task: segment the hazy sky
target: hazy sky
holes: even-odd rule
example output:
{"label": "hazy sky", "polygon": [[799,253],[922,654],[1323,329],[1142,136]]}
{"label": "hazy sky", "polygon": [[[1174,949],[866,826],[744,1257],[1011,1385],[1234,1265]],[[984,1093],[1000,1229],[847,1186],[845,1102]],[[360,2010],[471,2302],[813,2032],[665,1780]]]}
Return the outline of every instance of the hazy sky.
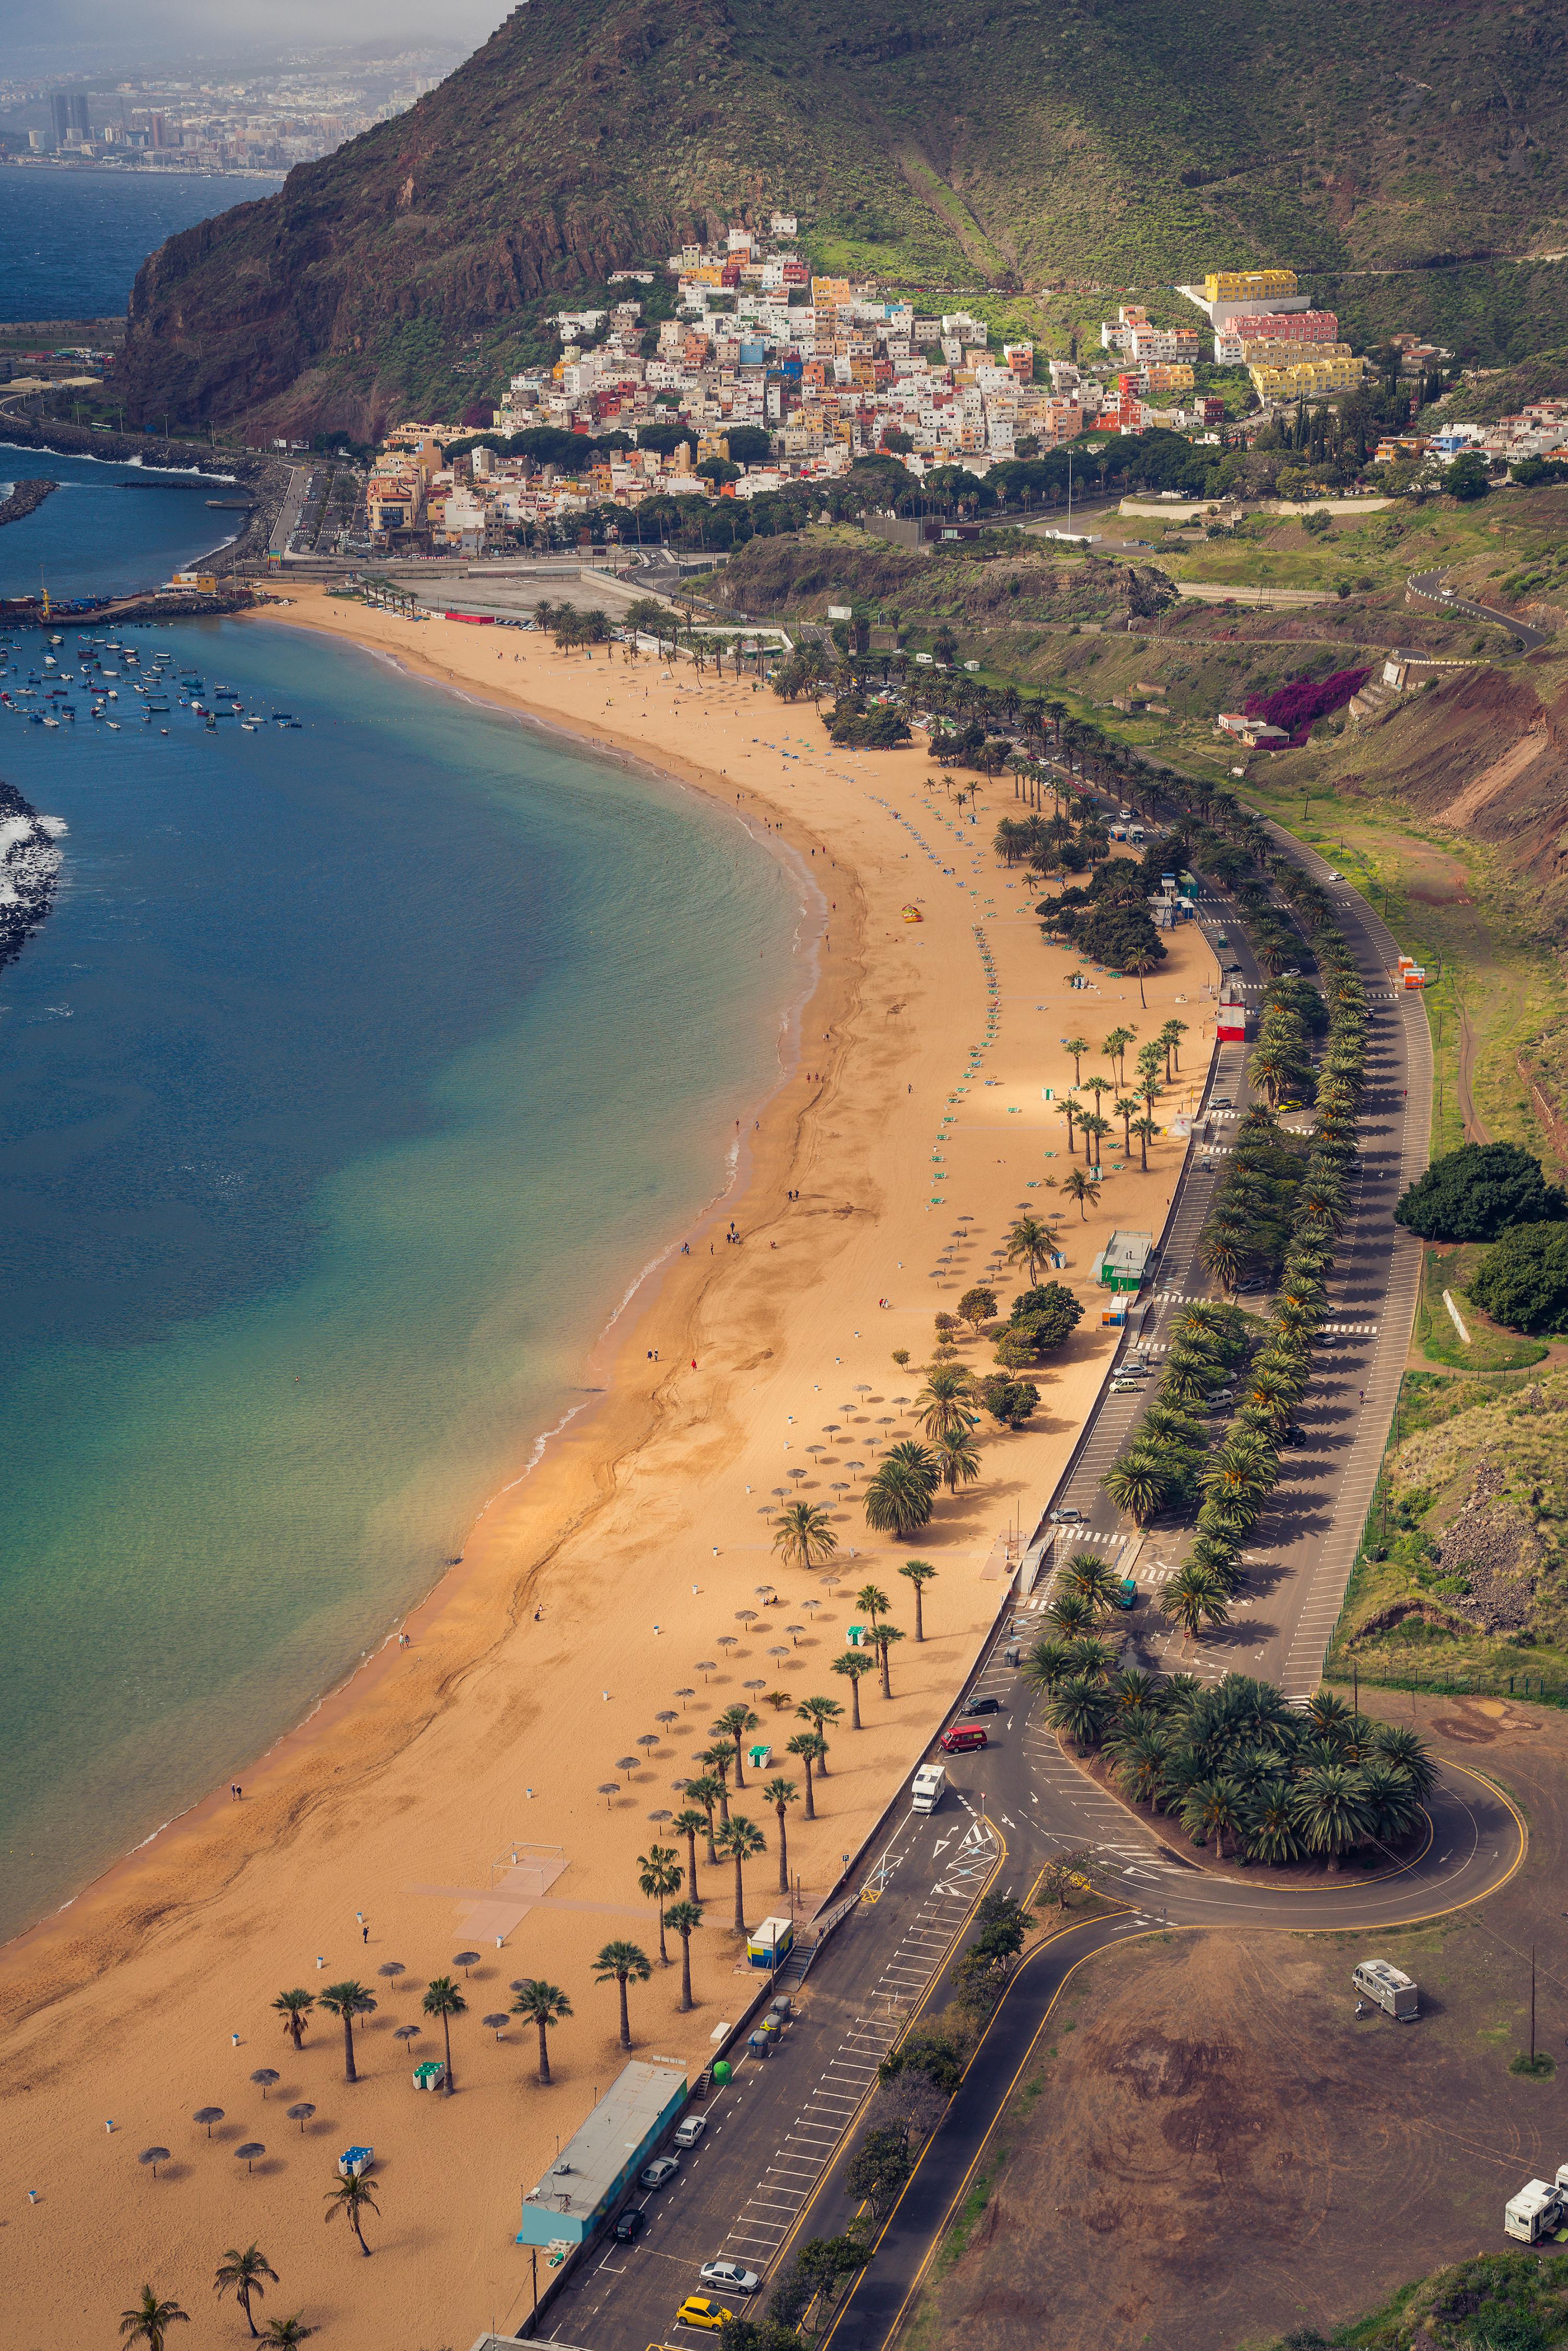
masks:
{"label": "hazy sky", "polygon": [[446,0],[436,9],[426,0],[59,0],[42,13],[20,0],[0,0],[0,71],[61,70],[74,58],[79,66],[191,54],[211,57],[300,46],[313,48],[405,38],[411,45],[436,42],[474,48],[509,14],[508,0]]}

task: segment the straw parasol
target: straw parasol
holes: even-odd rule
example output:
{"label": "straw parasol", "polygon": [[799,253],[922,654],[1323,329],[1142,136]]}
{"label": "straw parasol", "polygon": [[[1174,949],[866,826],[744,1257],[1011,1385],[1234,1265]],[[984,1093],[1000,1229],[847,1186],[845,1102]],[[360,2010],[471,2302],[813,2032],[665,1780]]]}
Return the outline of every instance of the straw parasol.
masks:
{"label": "straw parasol", "polygon": [[170,2150],[161,2147],[152,2147],[142,2149],[138,2158],[139,2164],[152,2168],[153,2179],[157,2178],[157,2164],[170,2159]]}
{"label": "straw parasol", "polygon": [[678,1718],[675,1709],[667,1709],[656,1712],[654,1718],[655,1721],[665,1726],[675,1721]]}
{"label": "straw parasol", "polygon": [[246,2162],[247,2175],[251,2172],[255,2161],[265,2156],[267,2151],[265,2145],[259,2142],[247,2142],[235,2148],[236,2159],[243,2159]]}
{"label": "straw parasol", "polygon": [[482,2021],[486,2028],[492,2029],[498,2043],[502,2031],[510,2020],[506,2012],[494,2012],[484,2017]]}
{"label": "straw parasol", "polygon": [[646,1750],[656,1748],[660,1742],[660,1735],[656,1733],[640,1734],[634,1743]]}
{"label": "straw parasol", "polygon": [[597,1792],[605,1795],[607,1800],[607,1813],[611,1808],[611,1802],[614,1793],[619,1792],[621,1783],[617,1782],[600,1783]]}
{"label": "straw parasol", "polygon": [[798,1625],[789,1625],[784,1629],[790,1635],[792,1646],[798,1646],[799,1638],[807,1627]]}
{"label": "straw parasol", "polygon": [[292,2105],[287,2110],[288,2118],[298,2121],[302,2136],[306,2124],[315,2114],[316,2108],[312,2103],[301,2102]]}
{"label": "straw parasol", "polygon": [[278,2082],[279,2074],[276,2070],[264,2067],[253,2072],[249,2077],[253,2085],[257,2085],[261,2091],[264,2103],[267,2088]]}
{"label": "straw parasol", "polygon": [[465,1978],[471,1966],[478,1962],[480,1955],[477,1951],[461,1951],[454,1956],[453,1965],[461,1967],[464,1970]]}
{"label": "straw parasol", "polygon": [[193,2121],[205,2126],[207,2136],[210,2141],[213,2125],[225,2119],[225,2110],[215,2106],[205,2106],[193,2112]]}
{"label": "straw parasol", "polygon": [[624,1772],[628,1772],[635,1770],[639,1759],[634,1756],[627,1756],[616,1761],[615,1768]]}
{"label": "straw parasol", "polygon": [[409,2024],[395,2029],[394,2037],[406,2043],[418,2036],[421,2029],[417,2024]]}
{"label": "straw parasol", "polygon": [[685,1710],[686,1701],[690,1699],[695,1694],[694,1689],[688,1688],[676,1689],[673,1694],[682,1702],[682,1710]]}
{"label": "straw parasol", "polygon": [[706,1681],[707,1675],[716,1669],[716,1661],[698,1661],[697,1669],[704,1673]]}
{"label": "straw parasol", "polygon": [[404,1964],[394,1960],[389,1960],[380,1965],[377,1971],[379,1976],[387,1980],[390,1986],[395,1987],[396,1980],[402,1976],[406,1970]]}
{"label": "straw parasol", "polygon": [[715,1645],[727,1649],[731,1646],[737,1646],[738,1636],[731,1635],[722,1635],[716,1637]]}

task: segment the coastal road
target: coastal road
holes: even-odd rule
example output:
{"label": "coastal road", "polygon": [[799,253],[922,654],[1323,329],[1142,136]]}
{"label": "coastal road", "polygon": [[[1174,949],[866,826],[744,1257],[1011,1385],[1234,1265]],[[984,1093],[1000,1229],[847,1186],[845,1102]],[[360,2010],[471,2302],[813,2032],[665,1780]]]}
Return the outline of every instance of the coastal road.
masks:
{"label": "coastal road", "polygon": [[1410,575],[1406,586],[1412,593],[1450,613],[1458,613],[1499,626],[1517,639],[1521,651],[1530,652],[1550,642],[1547,633],[1522,623],[1511,615],[1443,590],[1445,572],[1443,568]]}
{"label": "coastal road", "polygon": [[290,551],[292,538],[298,527],[312,472],[309,466],[293,465],[290,469],[289,482],[273,528],[268,550],[271,556],[287,558]]}

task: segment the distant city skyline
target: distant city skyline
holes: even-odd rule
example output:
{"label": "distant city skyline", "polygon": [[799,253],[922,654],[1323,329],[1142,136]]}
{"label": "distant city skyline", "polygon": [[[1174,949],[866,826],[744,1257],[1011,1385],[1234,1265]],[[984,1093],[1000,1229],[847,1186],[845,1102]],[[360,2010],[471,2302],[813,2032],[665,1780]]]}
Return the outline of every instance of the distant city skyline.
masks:
{"label": "distant city skyline", "polygon": [[277,56],[291,49],[321,50],[369,43],[478,47],[510,11],[502,0],[451,0],[434,26],[429,9],[411,0],[330,0],[325,7],[305,0],[229,0],[219,16],[195,0],[134,0],[130,7],[110,5],[110,0],[59,0],[32,40],[16,37],[23,29],[14,22],[3,67],[7,78],[53,77],[61,80],[108,70],[146,68],[184,57],[212,62]]}

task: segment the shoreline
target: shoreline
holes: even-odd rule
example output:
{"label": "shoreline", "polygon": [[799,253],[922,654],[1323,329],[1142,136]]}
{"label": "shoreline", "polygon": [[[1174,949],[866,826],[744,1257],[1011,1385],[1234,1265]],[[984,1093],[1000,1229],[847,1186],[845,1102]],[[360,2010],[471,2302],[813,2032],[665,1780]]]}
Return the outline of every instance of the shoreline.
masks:
{"label": "shoreline", "polygon": [[[637,1893],[637,1854],[669,1829],[673,1784],[714,1714],[739,1698],[782,1750],[801,1695],[831,1692],[854,1588],[868,1576],[889,1590],[895,1623],[913,1617],[899,1570],[913,1547],[938,1571],[925,1593],[925,1638],[894,1653],[891,1702],[868,1680],[859,1732],[839,1722],[813,1823],[789,1814],[789,1875],[810,1917],[925,1748],[1011,1585],[1010,1530],[1028,1533],[1071,1453],[1115,1342],[1094,1311],[1039,1374],[1040,1405],[1026,1429],[981,1433],[982,1479],[943,1499],[915,1546],[868,1531],[853,1480],[907,1423],[937,1307],[950,1310],[1022,1205],[1045,1209],[1067,1157],[1047,1092],[1071,1077],[1057,1029],[1159,1019],[1185,1005],[1195,1071],[1207,1065],[1214,959],[1186,932],[1140,1002],[1105,975],[1078,993],[988,841],[1010,787],[980,785],[981,825],[954,807],[920,752],[834,752],[812,713],[734,682],[495,643],[497,632],[396,618],[308,590],[255,617],[322,631],[706,795],[800,862],[827,904],[820,961],[775,1087],[738,1133],[731,1183],[640,1278],[591,1359],[607,1381],[479,1520],[462,1561],[350,1677],[270,1750],[239,1803],[211,1797],[0,1954],[12,2126],[0,2162],[14,2209],[37,2187],[17,2323],[29,2340],[110,2324],[130,2273],[187,2288],[212,2244],[258,2237],[287,2251],[285,2302],[354,2351],[401,2332],[444,2342],[519,2308],[515,2196],[622,2065],[612,1997],[592,1988],[593,1953],[607,1934],[654,1946],[655,1919]],[[633,2043],[695,2067],[741,1997],[727,1871],[698,1857],[707,1929],[692,1944],[694,2011],[681,2015],[666,1972],[632,1995]],[[455,2047],[460,2097],[413,2101],[393,2022],[460,1943],[481,1951]],[[1068,1284],[1093,1302],[1091,1259],[1110,1228],[1162,1224],[1186,1147],[1167,1140],[1108,1180],[1104,1207],[1061,1219]],[[323,2158],[347,2134],[376,2147],[388,2213],[375,2262],[350,2276],[318,2221]],[[329,2031],[295,2055],[268,2011],[279,1987],[358,1970],[382,2000],[359,2037],[361,2083],[345,2095]],[[561,1983],[576,2011],[551,2036],[552,2088],[535,2086],[528,2048],[476,2023],[523,1972]],[[833,1513],[840,1552],[827,1570],[785,1566],[768,1541],[780,1498],[795,1492]],[[768,1837],[746,1878],[747,1915],[779,1907],[772,1807],[748,1771],[744,1799]],[[278,2138],[251,2182],[187,2118],[214,2097],[229,2111],[216,2137]],[[560,1856],[557,1896],[509,1895],[506,1856],[523,1841]],[[304,2095],[319,2115],[300,2146],[270,2113]],[[149,2140],[175,2150],[153,2196],[134,2155]],[[264,2105],[248,2084],[256,2046],[286,2077]]]}

